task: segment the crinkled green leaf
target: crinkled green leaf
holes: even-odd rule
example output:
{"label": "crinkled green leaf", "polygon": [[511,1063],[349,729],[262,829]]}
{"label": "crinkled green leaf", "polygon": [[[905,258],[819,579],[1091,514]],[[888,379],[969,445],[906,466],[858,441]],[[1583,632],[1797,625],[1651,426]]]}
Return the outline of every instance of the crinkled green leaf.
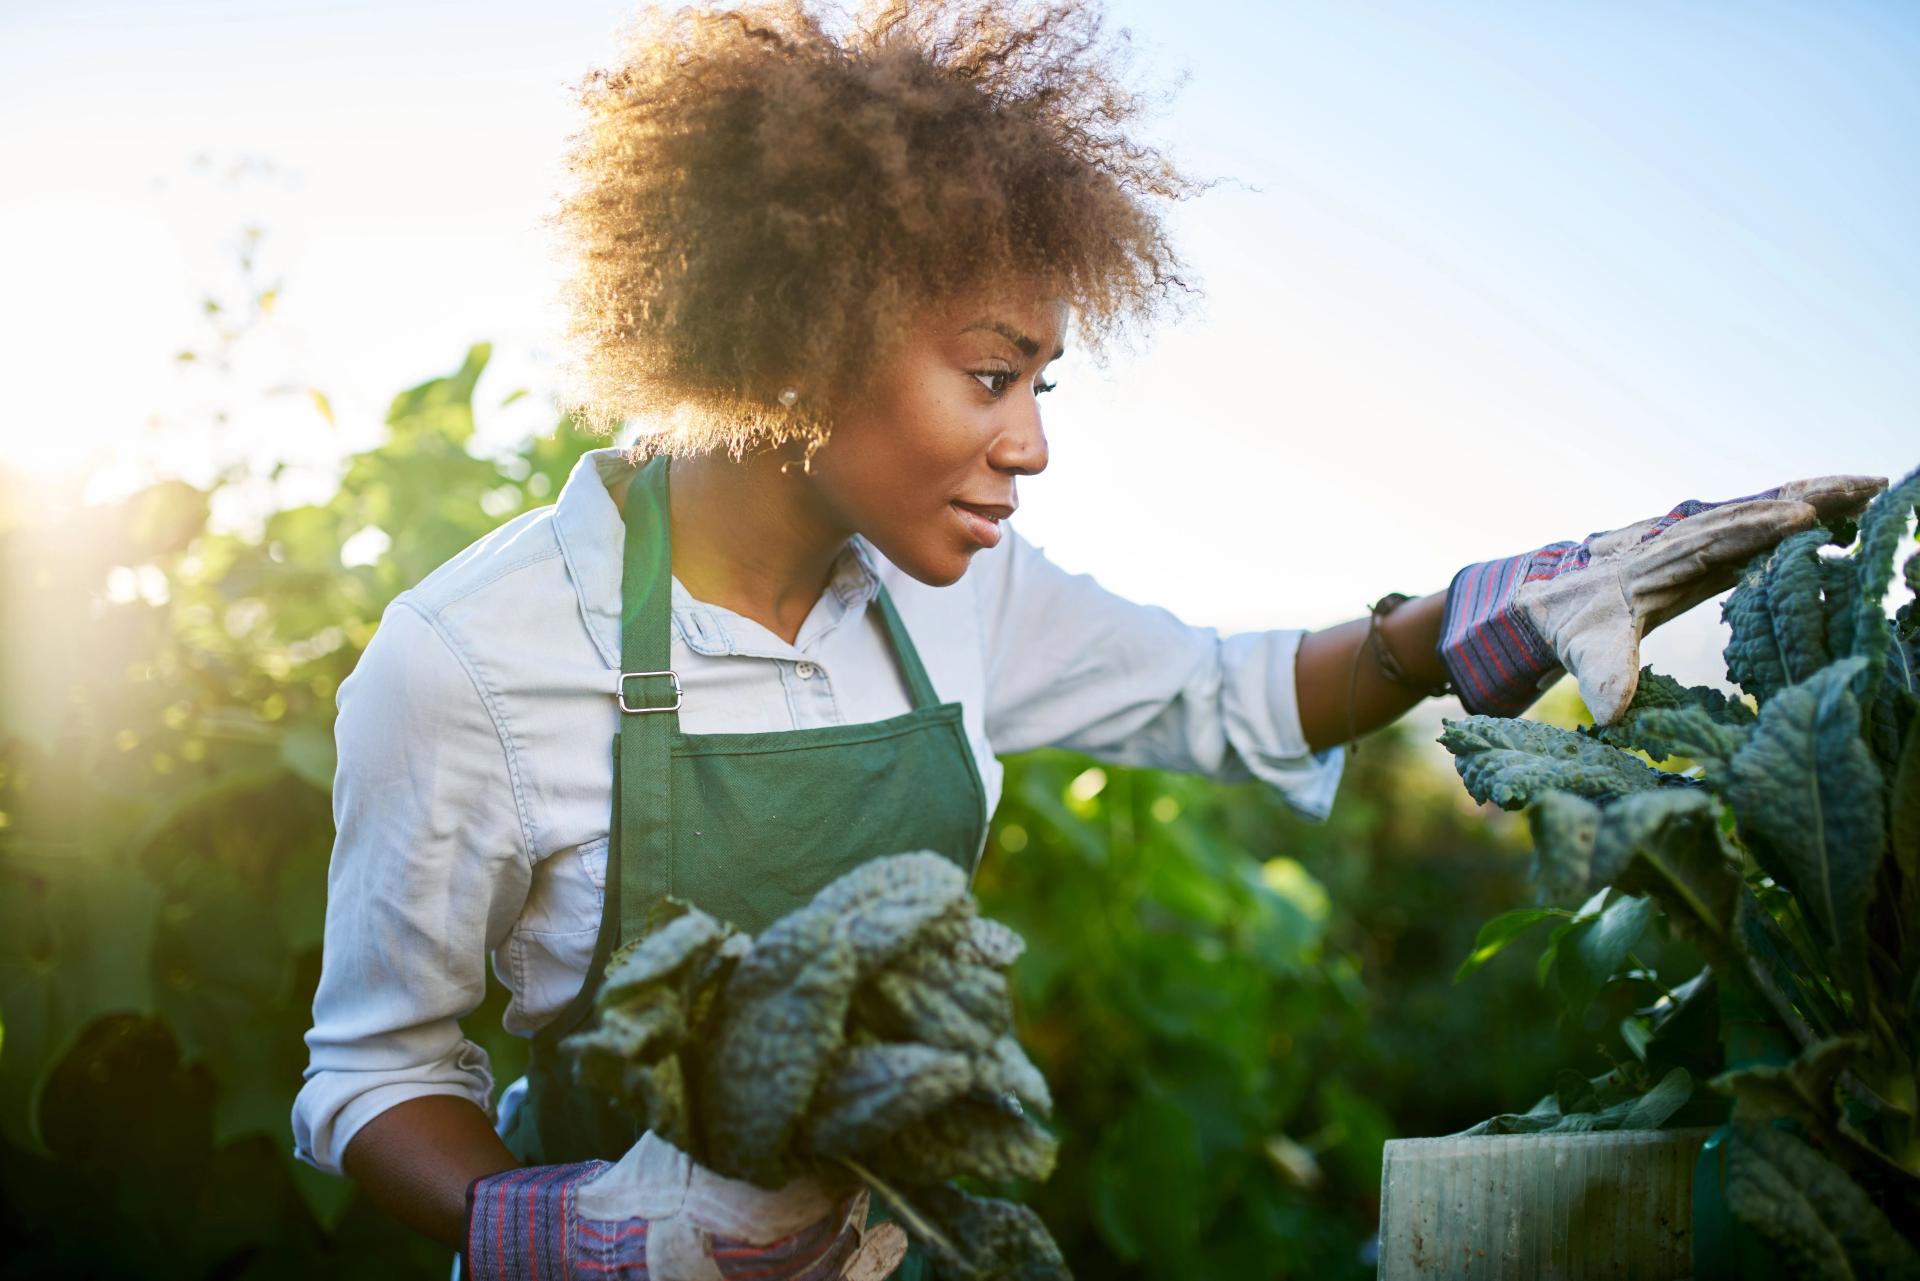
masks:
{"label": "crinkled green leaf", "polygon": [[815,1153],[825,1157],[854,1155],[960,1098],[973,1083],[974,1068],[965,1054],[918,1044],[875,1044],[848,1048],[835,1063],[812,1103],[808,1142]]}
{"label": "crinkled green leaf", "polygon": [[1440,741],[1455,756],[1455,766],[1472,797],[1483,803],[1490,801],[1506,809],[1518,809],[1551,791],[1563,791],[1601,802],[1657,787],[1686,784],[1685,780],[1654,770],[1627,754],[1588,737],[1531,721],[1476,716],[1444,722]]}
{"label": "crinkled green leaf", "polygon": [[1730,630],[1730,639],[1722,654],[1730,677],[1762,706],[1778,691],[1791,681],[1771,624],[1767,568],[1772,552],[1762,552],[1743,569],[1740,582],[1722,605],[1722,620]]}
{"label": "crinkled green leaf", "polygon": [[931,1245],[928,1251],[932,1281],[1072,1281],[1070,1273],[1059,1250],[1039,1218],[1029,1209],[1011,1201],[973,1196],[944,1183],[920,1192],[915,1198],[915,1208],[937,1224],[951,1249]]}
{"label": "crinkled green leaf", "polygon": [[1621,745],[1643,750],[1655,761],[1665,761],[1674,756],[1686,757],[1706,767],[1710,784],[1726,763],[1744,744],[1751,731],[1749,726],[1716,720],[1703,708],[1691,707],[1653,710],[1635,718],[1629,732],[1614,740]]}
{"label": "crinkled green leaf", "polygon": [[[1052,1108],[1046,1082],[1012,1035],[1012,1010],[1004,968],[1024,947],[1012,930],[980,919],[958,866],[924,851],[862,863],[751,939],[686,904],[667,899],[650,917],[648,934],[616,952],[599,996],[597,1024],[563,1041],[580,1081],[603,1092],[722,1174],[772,1188],[829,1160],[841,1161],[893,1200],[949,1178],[1044,1179],[1052,1169],[1057,1141],[1032,1116]],[[1048,1256],[1024,1245],[1015,1262]]]}
{"label": "crinkled green leaf", "polygon": [[1828,650],[1835,660],[1856,654],[1862,625],[1875,625],[1863,617],[1859,608],[1860,578],[1852,558],[1824,557],[1818,560]]}
{"label": "crinkled green leaf", "polygon": [[[1859,547],[1852,559],[1858,570],[1858,587],[1854,603],[1858,618],[1856,629],[1859,641],[1856,651],[1875,673],[1886,661],[1891,638],[1885,624],[1885,599],[1892,577],[1896,551],[1907,536],[1907,527],[1920,503],[1920,470],[1915,471],[1876,497],[1859,519]],[[1911,560],[1907,571],[1910,586],[1915,576]]]}
{"label": "crinkled green leaf", "polygon": [[1058,1143],[1035,1119],[1006,1105],[1002,1100],[986,1101],[968,1096],[938,1110],[920,1122],[897,1130],[886,1142],[869,1150],[869,1161],[877,1171],[911,1183],[933,1182],[962,1175],[994,1181],[1025,1179],[1040,1181],[1051,1175]]}
{"label": "crinkled green leaf", "polygon": [[[1889,635],[1885,665],[1881,668],[1879,680],[1870,687],[1864,705],[1867,720],[1866,739],[1884,773],[1891,775],[1898,765],[1903,744],[1920,713],[1920,644],[1898,636],[1891,620],[1884,623]],[[1861,689],[1860,682],[1856,681],[1856,693]]]}
{"label": "crinkled green leaf", "polygon": [[699,1137],[693,1131],[687,1087],[690,1066],[684,1061],[710,1014],[728,971],[751,941],[708,914],[681,901],[666,898],[650,914],[648,933],[615,949],[597,999],[595,1022],[561,1040],[577,1081],[604,1094],[659,1135],[684,1148],[698,1150]]}
{"label": "crinkled green leaf", "polygon": [[637,940],[622,945],[609,959],[603,987],[598,999],[603,1003],[620,1003],[648,986],[697,973],[706,960],[735,930],[708,914],[688,905],[677,905],[678,911]]}
{"label": "crinkled green leaf", "polygon": [[431,437],[453,442],[464,442],[473,434],[474,422],[471,400],[474,388],[491,355],[491,343],[476,343],[470,347],[460,370],[449,376],[429,380],[399,394],[391,401],[386,421],[396,438]]}
{"label": "crinkled green leaf", "polygon": [[1673,678],[1649,667],[1642,667],[1635,694],[1621,720],[1622,725],[1633,716],[1646,711],[1698,707],[1707,711],[1718,720],[1726,720],[1732,723],[1750,723],[1754,719],[1752,711],[1743,703],[1710,686],[1683,686]]}
{"label": "crinkled green leaf", "polygon": [[1748,706],[1709,686],[1686,687],[1669,677],[1643,667],[1632,703],[1615,724],[1592,731],[1594,737],[1619,748],[1644,751],[1656,762],[1678,753],[1710,766],[1723,761],[1743,740],[1756,718]]}
{"label": "crinkled green leaf", "polygon": [[1827,1281],[1905,1281],[1920,1277],[1920,1255],[1845,1172],[1800,1139],[1770,1124],[1737,1123],[1726,1146],[1726,1200],[1736,1222],[1764,1242],[1781,1266],[1783,1275]]}
{"label": "crinkled green leaf", "polygon": [[[1591,893],[1594,849],[1602,812],[1596,804],[1570,793],[1550,791],[1528,808],[1527,815],[1535,849],[1534,875],[1543,898],[1550,903],[1583,900]],[[1476,956],[1484,943],[1476,940]]]}
{"label": "crinkled green leaf", "polygon": [[1812,675],[1831,661],[1822,588],[1820,548],[1829,542],[1830,532],[1818,525],[1782,540],[1776,548],[1755,558],[1722,611],[1733,635],[1724,653],[1730,675],[1763,706],[1780,690]]}
{"label": "crinkled green leaf", "polygon": [[1899,873],[1901,890],[1901,919],[1911,922],[1920,921],[1920,730],[1910,728],[1892,781],[1891,794],[1890,848]]}
{"label": "crinkled green leaf", "polygon": [[862,1022],[887,1039],[920,1041],[943,1048],[985,1051],[1012,1026],[1010,996],[1005,974],[984,965],[966,963],[952,953],[926,949],[902,956],[862,987],[855,1001]]}
{"label": "crinkled green leaf", "polygon": [[1819,936],[1839,954],[1844,972],[1856,975],[1864,965],[1866,910],[1885,843],[1881,777],[1860,734],[1861,713],[1848,685],[1867,660],[1857,657],[1838,662],[1779,694],[1765,706],[1751,740],[1730,764],[1726,794],[1738,815],[1741,835],[1774,879],[1792,890]]}
{"label": "crinkled green leaf", "polygon": [[966,960],[1003,969],[1010,967],[1025,951],[1025,942],[1015,931],[998,921],[976,916],[968,922],[968,934],[959,953]]}
{"label": "crinkled green leaf", "polygon": [[1766,1123],[1783,1117],[1818,1131],[1830,1128],[1836,1082],[1849,1063],[1867,1047],[1864,1037],[1828,1038],[1809,1047],[1789,1064],[1752,1066],[1722,1073],[1709,1080],[1710,1087],[1736,1099],[1741,1120]]}
{"label": "crinkled green leaf", "polygon": [[1707,794],[1697,791],[1670,791],[1634,796],[1609,809],[1596,842],[1595,873],[1614,872],[1614,885],[1625,892],[1650,896],[1659,905],[1675,929],[1713,955],[1725,945],[1740,884],[1739,874],[1719,833],[1717,806]]}
{"label": "crinkled green leaf", "polygon": [[780,1186],[796,1173],[788,1146],[832,1057],[842,1044],[846,1014],[857,974],[854,949],[831,916],[802,910],[772,923],[734,970],[725,987],[726,1016],[722,1019],[701,1076],[702,1125],[709,1165],[767,1188]]}
{"label": "crinkled green leaf", "polygon": [[1030,1059],[1016,1038],[1009,1035],[999,1038],[986,1056],[976,1056],[973,1060],[976,1090],[998,1100],[1003,1110],[1012,1110],[1008,1098],[1018,1100],[1023,1110],[1031,1109],[1044,1114],[1051,1112],[1053,1104],[1051,1094],[1043,1075]]}
{"label": "crinkled green leaf", "polygon": [[927,850],[868,860],[824,887],[803,911],[834,919],[851,950],[856,973],[863,978],[879,969],[914,943],[924,930],[951,916],[963,922],[973,914],[965,872],[951,860]]}
{"label": "crinkled green leaf", "polygon": [[1910,640],[1920,636],[1920,555],[1912,555],[1907,559],[1903,572],[1903,580],[1908,591],[1914,598],[1906,603],[1899,611],[1900,631],[1902,636]]}

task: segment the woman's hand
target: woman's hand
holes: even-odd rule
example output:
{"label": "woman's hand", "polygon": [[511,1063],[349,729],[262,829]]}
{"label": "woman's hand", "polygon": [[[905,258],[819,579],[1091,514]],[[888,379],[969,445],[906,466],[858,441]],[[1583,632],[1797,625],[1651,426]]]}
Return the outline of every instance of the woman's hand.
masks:
{"label": "woman's hand", "polygon": [[1560,542],[1522,555],[1471,565],[1458,573],[1448,591],[1439,644],[1442,658],[1468,711],[1511,716],[1523,711],[1563,669],[1572,673],[1597,724],[1610,724],[1626,710],[1638,686],[1640,640],[1648,630],[1734,585],[1739,569],[1755,554],[1825,518],[1855,516],[1886,483],[1882,477],[1833,476],[1792,482],[1748,497],[1714,503],[1689,500],[1662,516],[1572,542]]}
{"label": "woman's hand", "polygon": [[804,1178],[772,1191],[721,1176],[695,1163],[682,1150],[648,1132],[616,1163],[601,1161],[517,1168],[479,1177],[468,1189],[466,1275],[481,1281],[513,1281],[566,1275],[582,1264],[597,1277],[643,1277],[656,1281],[718,1281],[747,1274],[761,1281],[879,1281],[900,1264],[907,1238],[896,1223],[865,1226],[869,1198],[863,1189],[835,1188]]}

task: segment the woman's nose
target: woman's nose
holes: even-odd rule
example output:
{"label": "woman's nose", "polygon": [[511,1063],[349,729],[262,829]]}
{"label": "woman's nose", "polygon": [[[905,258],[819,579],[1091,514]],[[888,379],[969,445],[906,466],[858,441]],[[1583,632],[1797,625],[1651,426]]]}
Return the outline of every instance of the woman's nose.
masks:
{"label": "woman's nose", "polygon": [[1048,449],[1039,409],[1032,397],[1025,397],[1025,403],[1015,406],[1015,420],[993,443],[989,450],[989,463],[997,469],[1020,475],[1037,474],[1045,469],[1048,459]]}

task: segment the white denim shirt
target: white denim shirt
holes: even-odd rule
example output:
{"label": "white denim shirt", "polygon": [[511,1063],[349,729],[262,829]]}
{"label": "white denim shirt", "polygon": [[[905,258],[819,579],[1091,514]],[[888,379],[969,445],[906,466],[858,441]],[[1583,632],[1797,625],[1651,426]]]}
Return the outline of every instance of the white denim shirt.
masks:
{"label": "white denim shirt", "polygon": [[[291,1114],[296,1157],[334,1174],[355,1131],[384,1109],[425,1094],[464,1096],[496,1118],[489,1061],[456,1022],[483,1000],[486,956],[511,995],[505,1029],[528,1037],[557,1014],[582,985],[599,926],[609,837],[624,524],[607,486],[631,470],[619,446],[584,454],[552,505],[522,514],[476,542],[395,599],[337,698],[336,838],[329,867],[323,961],[307,1042],[311,1059]],[[679,723],[687,733],[796,730],[881,720],[909,711],[912,702],[871,600],[885,583],[942,701],[958,701],[992,812],[1004,777],[997,756],[1055,744],[1112,762],[1199,773],[1224,781],[1264,779],[1301,813],[1322,818],[1331,805],[1343,761],[1339,749],[1310,753],[1300,729],[1293,678],[1298,629],[1222,636],[1106,591],[1089,576],[1064,572],[1004,522],[1001,543],[978,553],[958,583],[934,589],[904,574],[863,538],[852,538],[792,645],[746,617],[695,599],[673,580],[671,660],[685,687]]]}

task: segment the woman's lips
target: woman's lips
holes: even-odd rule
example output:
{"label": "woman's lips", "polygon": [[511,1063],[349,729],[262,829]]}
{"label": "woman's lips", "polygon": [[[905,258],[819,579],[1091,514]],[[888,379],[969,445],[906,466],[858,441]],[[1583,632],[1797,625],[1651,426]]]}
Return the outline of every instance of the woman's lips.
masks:
{"label": "woman's lips", "polygon": [[1000,541],[1001,533],[1000,521],[1013,512],[1011,507],[988,505],[976,506],[954,500],[949,503],[969,535],[984,548],[991,548]]}

